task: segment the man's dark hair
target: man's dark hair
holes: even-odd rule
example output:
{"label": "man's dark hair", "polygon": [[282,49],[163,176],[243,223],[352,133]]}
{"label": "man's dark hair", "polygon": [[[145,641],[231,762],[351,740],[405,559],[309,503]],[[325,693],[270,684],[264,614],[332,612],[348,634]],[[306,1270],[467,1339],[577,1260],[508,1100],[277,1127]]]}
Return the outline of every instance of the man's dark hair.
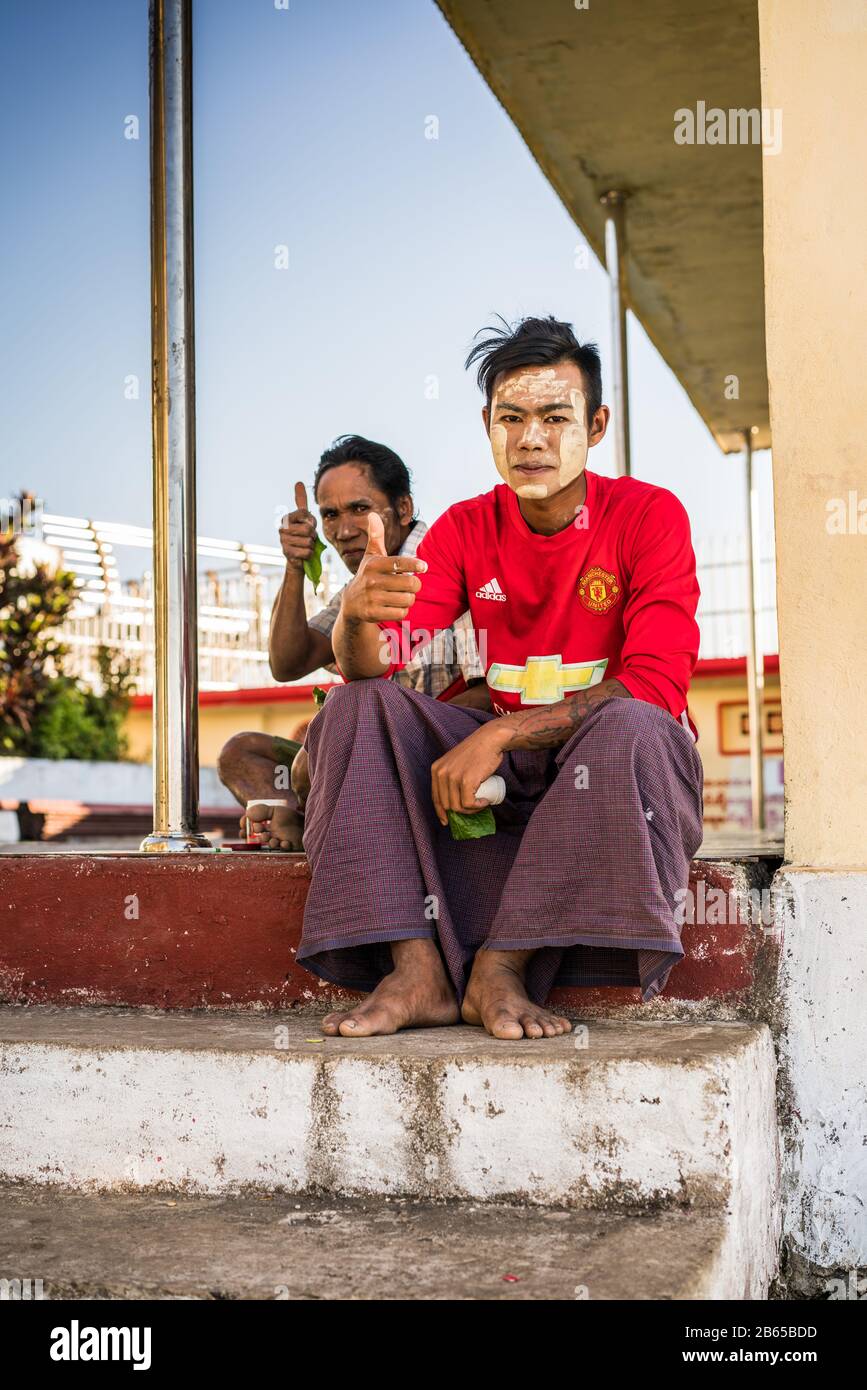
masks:
{"label": "man's dark hair", "polygon": [[355,435],[345,435],[337,438],[321,455],[314,478],[313,489],[314,498],[323,475],[332,468],[353,463],[363,464],[369,468],[374,483],[388,498],[390,505],[395,508],[400,499],[411,494],[411,481],[409,471],[401,458],[386,445]]}
{"label": "man's dark hair", "polygon": [[602,403],[602,379],[600,355],[596,343],[579,343],[570,324],[558,320],[551,316],[544,318],[527,317],[512,326],[497,315],[501,327],[481,328],[465,363],[466,369],[478,362],[477,379],[479,387],[485,394],[487,406],[490,411],[495,380],[502,374],[523,367],[554,365],[559,362],[572,361],[581,369],[584,380],[588,425]]}

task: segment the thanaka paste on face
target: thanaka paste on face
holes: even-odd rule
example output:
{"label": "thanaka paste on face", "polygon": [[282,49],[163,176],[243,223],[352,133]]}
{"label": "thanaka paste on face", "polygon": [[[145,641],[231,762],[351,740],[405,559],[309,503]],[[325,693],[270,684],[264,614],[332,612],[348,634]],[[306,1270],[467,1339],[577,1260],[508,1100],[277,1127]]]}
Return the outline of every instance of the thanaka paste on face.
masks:
{"label": "thanaka paste on face", "polygon": [[[509,468],[507,460],[507,431],[504,425],[495,422],[490,429],[490,440],[494,461],[498,472],[505,482],[511,486],[509,475]],[[492,406],[492,413],[495,408],[496,397]]]}
{"label": "thanaka paste on face", "polygon": [[[499,422],[491,423],[490,438],[493,457],[498,473],[519,498],[540,499],[560,491],[584,471],[588,450],[584,393],[557,376],[554,368],[510,379],[495,390],[491,408],[492,418],[503,396],[514,404],[532,408],[568,396],[576,419],[564,427],[560,434],[558,451],[560,463],[555,476],[536,482],[515,482],[508,457],[508,429]],[[524,436],[530,438],[538,434],[540,442],[544,442],[546,432],[541,422],[533,418],[526,425]]]}
{"label": "thanaka paste on face", "polygon": [[569,395],[576,421],[564,427],[561,433],[559,450],[561,462],[559,485],[561,489],[565,487],[581,474],[586,466],[589,446],[586,425],[586,405],[584,393],[577,389],[571,389]]}

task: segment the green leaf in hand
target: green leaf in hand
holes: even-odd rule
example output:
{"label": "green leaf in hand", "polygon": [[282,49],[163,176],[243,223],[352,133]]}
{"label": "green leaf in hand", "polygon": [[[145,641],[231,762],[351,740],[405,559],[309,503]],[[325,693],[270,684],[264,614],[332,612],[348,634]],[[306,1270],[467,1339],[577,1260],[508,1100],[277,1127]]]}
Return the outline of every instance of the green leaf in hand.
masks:
{"label": "green leaf in hand", "polygon": [[484,837],[495,833],[496,827],[494,815],[490,807],[475,813],[463,814],[450,810],[446,812],[453,839],[458,840],[466,840]]}
{"label": "green leaf in hand", "polygon": [[294,759],[302,747],[301,743],[296,740],[285,739],[280,736],[272,736],[272,749],[277,763],[290,767]]}
{"label": "green leaf in hand", "polygon": [[311,582],[315,591],[317,590],[322,577],[323,568],[321,557],[326,547],[317,533],[314,540],[314,548],[312,556],[304,561],[303,568],[306,575]]}

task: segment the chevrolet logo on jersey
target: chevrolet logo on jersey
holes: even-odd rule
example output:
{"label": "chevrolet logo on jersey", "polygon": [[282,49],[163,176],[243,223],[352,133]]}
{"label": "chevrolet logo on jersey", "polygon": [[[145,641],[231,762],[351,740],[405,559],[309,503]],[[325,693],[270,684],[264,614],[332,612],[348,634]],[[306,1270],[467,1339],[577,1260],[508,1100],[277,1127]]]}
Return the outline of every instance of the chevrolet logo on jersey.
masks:
{"label": "chevrolet logo on jersey", "polygon": [[587,663],[564,665],[561,655],[531,656],[523,666],[493,663],[487,673],[487,683],[490,689],[506,693],[518,694],[524,705],[555,703],[563,699],[567,692],[588,688],[601,682],[608,663],[608,658]]}

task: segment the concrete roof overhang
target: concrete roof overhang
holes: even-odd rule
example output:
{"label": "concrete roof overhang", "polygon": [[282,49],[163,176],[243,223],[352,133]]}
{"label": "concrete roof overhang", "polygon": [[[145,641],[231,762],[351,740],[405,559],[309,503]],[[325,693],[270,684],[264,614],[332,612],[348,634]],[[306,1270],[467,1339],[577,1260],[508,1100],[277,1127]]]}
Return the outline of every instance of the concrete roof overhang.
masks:
{"label": "concrete roof overhang", "polygon": [[765,356],[762,227],[762,159],[761,143],[675,143],[676,111],[757,110],[761,108],[757,0],[590,0],[589,9],[577,9],[572,0],[437,0],[438,6],[523,137],[535,159],[598,256],[604,261],[604,212],[599,197],[612,188],[626,192],[628,303],[724,451],[742,449],[744,427],[755,427],[754,448],[770,446],[767,374]]}

